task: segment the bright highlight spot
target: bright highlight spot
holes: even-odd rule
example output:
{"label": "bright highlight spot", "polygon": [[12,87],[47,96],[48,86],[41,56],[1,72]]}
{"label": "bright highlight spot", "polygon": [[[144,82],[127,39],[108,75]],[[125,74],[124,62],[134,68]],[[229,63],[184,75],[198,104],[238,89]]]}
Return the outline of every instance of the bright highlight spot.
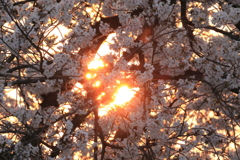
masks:
{"label": "bright highlight spot", "polygon": [[[117,104],[117,106],[122,105],[125,103],[130,101],[134,96],[137,90],[138,92],[139,90],[139,88],[131,88],[131,89],[127,86],[122,86],[122,87],[118,89],[117,93],[113,96],[115,96],[115,98],[114,102],[113,102],[108,105],[104,105],[104,107],[101,103],[101,106],[99,110],[99,115],[100,117],[105,115],[112,111],[112,110],[117,109],[116,106]],[[107,94],[103,93],[97,98],[100,99]]]}
{"label": "bright highlight spot", "polygon": [[93,85],[93,87],[99,87],[101,83],[100,81],[96,81]]}
{"label": "bright highlight spot", "polygon": [[88,68],[89,69],[97,69],[101,67],[104,67],[104,65],[103,61],[99,59],[97,59],[93,60],[93,61],[89,63]]}
{"label": "bright highlight spot", "polygon": [[[46,50],[48,50],[49,53],[54,54],[55,54],[57,50],[57,52],[62,52],[63,46],[68,42],[67,40],[63,41],[64,38],[65,40],[71,31],[72,30],[64,26],[60,25],[54,26],[54,25],[48,29],[45,33],[45,34],[43,35],[47,37],[44,42],[43,48]],[[33,39],[33,43],[35,40],[35,36],[30,35]],[[37,43],[37,40],[36,41]]]}
{"label": "bright highlight spot", "polygon": [[116,97],[114,102],[113,103],[117,105],[121,105],[129,101],[134,97],[135,93],[136,92],[130,89],[126,86],[122,86],[118,91],[116,95],[114,96]]}
{"label": "bright highlight spot", "polygon": [[87,79],[91,79],[92,77],[93,76],[89,73],[87,73],[86,76]]}
{"label": "bright highlight spot", "polygon": [[110,54],[117,54],[117,53],[111,50],[109,46],[109,44],[113,44],[114,43],[113,38],[114,37],[117,35],[115,33],[111,33],[113,34],[110,34],[100,47],[98,50],[98,51],[95,58],[101,58],[101,56],[104,56]]}
{"label": "bright highlight spot", "polygon": [[98,96],[97,100],[100,100],[103,96],[107,95],[103,92]]}
{"label": "bright highlight spot", "polygon": [[83,85],[80,83],[76,83],[72,90],[73,92],[77,92],[83,94],[81,95],[86,96],[87,93],[84,89]]}
{"label": "bright highlight spot", "polygon": [[87,79],[91,79],[96,77],[98,75],[96,73],[92,74],[93,73],[87,73],[86,76]]}
{"label": "bright highlight spot", "polygon": [[75,87],[79,88],[77,89],[83,88],[83,85],[81,83],[77,83],[76,82]]}
{"label": "bright highlight spot", "polygon": [[[101,93],[97,98],[101,104],[100,105],[99,112],[99,116],[103,116],[107,114],[111,111],[117,109],[116,107],[122,105],[127,102],[128,102],[133,98],[135,94],[139,89],[140,88],[129,88],[129,87],[125,85],[120,87],[114,95],[114,99],[109,105],[109,101],[111,101],[112,95],[108,95],[104,92]],[[94,81],[89,81],[94,88],[100,87],[102,84],[102,82],[94,78],[96,78],[98,74],[98,69],[100,70],[107,66],[102,59],[103,56],[110,54],[119,54],[112,51],[110,50],[109,45],[110,44],[114,43],[113,38],[117,34],[110,34],[107,39],[100,47],[97,53],[94,58],[94,60],[89,63],[87,67],[88,67],[89,72],[84,76],[89,80],[93,80]],[[124,84],[120,80],[116,80],[116,87],[122,84]],[[108,73],[104,73],[107,75],[108,77]],[[124,75],[124,72],[121,73]],[[108,105],[105,104],[107,103]]]}
{"label": "bright highlight spot", "polygon": [[99,109],[98,114],[100,117],[101,117],[108,114],[111,110],[115,108],[113,104],[109,104],[111,105],[107,105]]}

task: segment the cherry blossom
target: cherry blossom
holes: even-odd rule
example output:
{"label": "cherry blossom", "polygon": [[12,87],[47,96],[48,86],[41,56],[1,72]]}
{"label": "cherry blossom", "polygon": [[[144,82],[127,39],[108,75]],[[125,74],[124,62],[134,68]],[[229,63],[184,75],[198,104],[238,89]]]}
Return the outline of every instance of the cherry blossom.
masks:
{"label": "cherry blossom", "polygon": [[240,0],[205,1],[201,0],[87,0],[0,0],[0,132],[0,159],[74,159],[107,159],[153,159],[240,159],[240,128],[239,124],[240,118],[240,71]]}

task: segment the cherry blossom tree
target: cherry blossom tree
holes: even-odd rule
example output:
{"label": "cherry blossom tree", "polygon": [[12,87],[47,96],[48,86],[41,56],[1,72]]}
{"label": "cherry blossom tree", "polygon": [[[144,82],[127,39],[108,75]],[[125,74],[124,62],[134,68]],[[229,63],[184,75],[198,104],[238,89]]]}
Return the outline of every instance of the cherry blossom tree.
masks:
{"label": "cherry blossom tree", "polygon": [[[240,159],[240,55],[240,0],[234,0],[0,0],[0,155],[0,159],[7,160],[12,159],[21,160],[38,159],[65,159],[124,160],[187,159]],[[122,97],[118,97],[121,91]]]}

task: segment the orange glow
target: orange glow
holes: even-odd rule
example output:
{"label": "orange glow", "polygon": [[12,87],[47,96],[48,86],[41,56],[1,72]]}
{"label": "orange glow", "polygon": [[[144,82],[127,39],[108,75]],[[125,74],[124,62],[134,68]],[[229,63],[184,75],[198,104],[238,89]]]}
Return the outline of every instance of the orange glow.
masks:
{"label": "orange glow", "polygon": [[112,102],[111,104],[103,106],[102,104],[101,107],[98,111],[98,115],[101,117],[108,114],[110,112],[115,109],[116,109],[116,108]]}
{"label": "orange glow", "polygon": [[100,100],[104,95],[105,97],[105,93],[103,92],[102,91],[101,95],[98,96],[97,100]]}
{"label": "orange glow", "polygon": [[88,73],[87,72],[86,77],[87,79],[91,79],[92,78],[92,74]]}
{"label": "orange glow", "polygon": [[93,85],[93,87],[99,87],[101,83],[100,81],[96,81]]}
{"label": "orange glow", "polygon": [[[112,96],[105,97],[106,93],[102,91],[102,93],[98,95],[97,100],[101,100],[98,102],[102,103],[102,101],[106,102],[102,99],[109,98],[110,101],[112,97],[113,98],[114,98],[112,102],[107,105],[106,104],[100,104],[99,112],[99,116],[103,116],[107,114],[112,110],[116,109],[116,106],[119,106],[124,104],[125,103],[130,101],[134,96],[136,92],[140,88],[130,88],[126,85],[120,86],[123,82],[119,81],[121,80],[116,80],[116,86],[113,86],[119,88],[116,93]],[[88,81],[90,82],[92,86],[96,88],[100,86],[102,82],[98,80],[97,79],[98,69],[102,70],[101,69],[107,66],[101,58],[106,55],[111,54],[119,54],[112,51],[110,50],[109,45],[115,41],[112,40],[115,35],[117,34],[110,34],[107,39],[103,43],[98,50],[97,54],[95,55],[94,60],[89,63],[87,67],[88,71],[85,76],[88,79],[94,80],[92,81]],[[108,75],[108,73],[105,74]]]}
{"label": "orange glow", "polygon": [[119,89],[115,96],[115,101],[113,103],[117,105],[121,105],[129,101],[134,97],[135,93],[136,92],[130,89],[129,88],[128,86],[123,86],[120,88]]}
{"label": "orange glow", "polygon": [[[111,111],[117,108],[115,107],[118,106],[125,104],[123,103],[125,103],[130,101],[134,96],[137,90],[138,92],[139,88],[130,88],[127,86],[123,86],[121,87],[120,87],[115,95],[114,94],[115,100],[113,102],[108,105],[104,105],[104,107],[102,103],[100,106],[101,106],[99,110],[99,113],[98,113],[100,117],[105,115],[109,113]],[[100,99],[107,94],[103,93],[97,98]]]}
{"label": "orange glow", "polygon": [[104,67],[104,65],[103,61],[99,59],[96,59],[91,62],[90,63],[88,66],[88,69],[97,69],[101,67]]}
{"label": "orange glow", "polygon": [[91,79],[96,77],[98,75],[95,73],[96,74],[88,73],[87,72],[86,77],[87,79]]}
{"label": "orange glow", "polygon": [[114,105],[112,104],[108,105],[107,105],[99,109],[98,114],[101,118],[103,116],[107,114],[108,114],[108,112],[114,108]]}

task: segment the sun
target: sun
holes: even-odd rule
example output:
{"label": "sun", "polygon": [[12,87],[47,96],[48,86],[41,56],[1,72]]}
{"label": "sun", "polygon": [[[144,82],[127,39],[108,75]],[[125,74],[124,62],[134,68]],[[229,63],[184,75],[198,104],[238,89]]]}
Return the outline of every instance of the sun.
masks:
{"label": "sun", "polygon": [[103,67],[104,67],[104,62],[100,59],[96,59],[94,60],[88,64],[88,69],[97,69]]}
{"label": "sun", "polygon": [[[112,95],[108,95],[104,90],[100,91],[97,92],[101,93],[98,95],[96,100],[99,102],[99,116],[103,116],[108,114],[110,110],[117,110],[117,108],[123,106],[133,98],[139,88],[134,88],[124,80],[124,82],[119,81],[121,80],[116,80],[116,84],[113,86],[109,86],[109,87],[114,88],[115,92],[114,91]],[[109,54],[119,54],[114,52],[109,48],[109,44],[113,43],[112,39],[115,35],[116,34],[111,34],[103,43],[100,47],[92,61],[89,62],[87,66],[87,71],[85,75],[85,77],[93,88],[104,89],[102,88],[103,84],[106,88],[108,84],[104,84],[97,78],[98,76],[98,72],[107,71],[105,69],[108,65],[104,63],[103,57]],[[104,99],[109,99],[105,101]]]}
{"label": "sun", "polygon": [[121,86],[118,90],[115,96],[115,100],[114,100],[113,104],[118,105],[123,105],[125,103],[130,101],[134,96],[136,92],[132,90],[127,86]]}
{"label": "sun", "polygon": [[[139,88],[130,88],[126,85],[122,85],[124,86],[119,87],[115,94],[113,96],[113,101],[109,104],[106,105],[100,104],[99,115],[101,117],[108,114],[109,113],[113,110],[117,110],[119,108],[117,107],[122,107],[128,102],[130,102],[135,95]],[[103,92],[99,97],[100,100],[102,96],[106,96],[105,92],[104,94]]]}

